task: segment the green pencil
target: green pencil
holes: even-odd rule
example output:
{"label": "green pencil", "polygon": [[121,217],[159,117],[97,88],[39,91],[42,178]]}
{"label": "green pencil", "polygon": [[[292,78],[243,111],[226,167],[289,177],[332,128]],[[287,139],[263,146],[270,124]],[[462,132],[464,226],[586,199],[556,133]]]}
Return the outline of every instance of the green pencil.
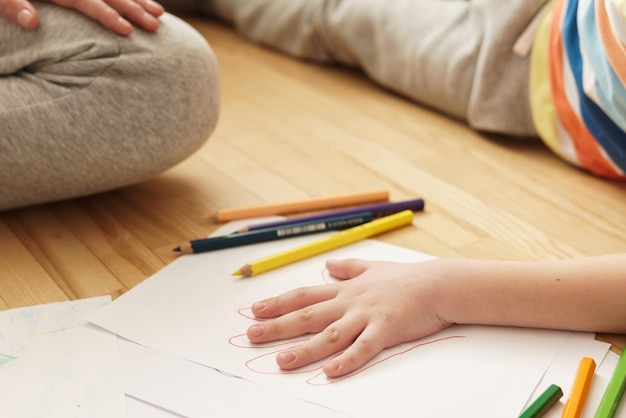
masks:
{"label": "green pencil", "polygon": [[562,389],[559,386],[552,384],[521,414],[519,418],[537,418],[543,416],[563,395]]}
{"label": "green pencil", "polygon": [[624,350],[621,355],[612,377],[605,391],[595,414],[595,418],[611,418],[615,416],[617,410],[626,388],[626,350]]}

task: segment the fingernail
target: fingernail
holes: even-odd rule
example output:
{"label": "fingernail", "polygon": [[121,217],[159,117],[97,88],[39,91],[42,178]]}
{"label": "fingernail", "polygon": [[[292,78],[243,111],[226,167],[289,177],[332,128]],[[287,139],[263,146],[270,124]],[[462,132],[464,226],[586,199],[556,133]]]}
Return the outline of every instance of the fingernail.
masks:
{"label": "fingernail", "polygon": [[124,31],[129,33],[133,31],[133,26],[127,20],[122,17],[118,17],[118,22],[120,26]]}
{"label": "fingernail", "polygon": [[29,10],[25,9],[23,9],[18,13],[17,17],[17,21],[19,25],[25,28],[29,28],[31,23],[34,16],[33,15]]}
{"label": "fingernail", "polygon": [[162,6],[158,3],[156,1],[148,0],[149,1],[145,4],[148,8],[150,10],[155,13],[163,13],[164,10]]}
{"label": "fingernail", "polygon": [[250,327],[248,332],[251,337],[258,337],[262,336],[265,330],[265,329],[264,325],[258,324],[260,325],[254,325]]}
{"label": "fingernail", "polygon": [[146,21],[154,22],[158,22],[158,19],[152,14],[148,12],[144,12],[143,19]]}
{"label": "fingernail", "polygon": [[259,302],[257,302],[253,304],[252,308],[256,311],[260,311],[264,309],[265,309],[266,305],[267,304],[263,301]]}
{"label": "fingernail", "polygon": [[280,353],[279,355],[278,355],[281,361],[285,363],[289,363],[295,360],[296,356],[296,355],[295,351],[291,350]]}
{"label": "fingernail", "polygon": [[331,361],[324,366],[324,369],[325,373],[333,372],[337,372],[341,368],[341,364],[337,361]]}

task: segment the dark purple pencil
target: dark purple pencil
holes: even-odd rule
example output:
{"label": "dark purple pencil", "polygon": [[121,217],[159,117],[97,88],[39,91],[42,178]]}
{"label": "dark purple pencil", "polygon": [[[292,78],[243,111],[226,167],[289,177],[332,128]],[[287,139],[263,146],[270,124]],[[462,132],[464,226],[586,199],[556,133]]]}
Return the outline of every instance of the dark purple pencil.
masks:
{"label": "dark purple pencil", "polygon": [[240,229],[236,232],[245,232],[259,229],[279,227],[299,222],[305,222],[324,219],[330,217],[345,215],[366,211],[371,212],[374,218],[386,216],[405,210],[420,211],[424,209],[424,200],[421,198],[397,202],[390,202],[368,205],[311,215],[295,217],[290,218],[280,221],[251,225]]}

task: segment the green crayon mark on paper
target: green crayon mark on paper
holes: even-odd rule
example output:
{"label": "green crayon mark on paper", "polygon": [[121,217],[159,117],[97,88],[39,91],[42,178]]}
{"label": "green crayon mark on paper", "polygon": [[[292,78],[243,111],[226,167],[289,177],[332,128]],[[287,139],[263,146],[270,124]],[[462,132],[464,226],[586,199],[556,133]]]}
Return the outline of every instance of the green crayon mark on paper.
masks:
{"label": "green crayon mark on paper", "polygon": [[17,357],[4,354],[1,354],[0,352],[0,364],[6,363],[12,360],[15,360]]}
{"label": "green crayon mark on paper", "polygon": [[66,327],[52,330],[48,331],[41,332],[34,335],[40,336],[43,335],[47,335],[55,333],[62,332],[73,329],[74,327],[72,326],[70,327]]}

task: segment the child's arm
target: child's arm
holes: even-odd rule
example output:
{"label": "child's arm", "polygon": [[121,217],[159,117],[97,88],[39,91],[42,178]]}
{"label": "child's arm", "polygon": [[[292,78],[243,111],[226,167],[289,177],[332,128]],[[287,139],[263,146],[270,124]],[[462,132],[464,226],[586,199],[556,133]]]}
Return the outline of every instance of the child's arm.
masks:
{"label": "child's arm", "polygon": [[518,262],[457,259],[441,259],[420,263],[406,264],[357,260],[329,261],[326,265],[333,276],[343,279],[354,279],[334,284],[298,289],[253,305],[253,313],[260,318],[275,318],[250,327],[247,337],[254,342],[265,342],[310,333],[318,334],[300,346],[278,355],[277,362],[282,369],[294,369],[326,357],[341,350],[346,350],[324,366],[324,372],[333,378],[355,370],[385,348],[418,339],[441,330],[455,323],[501,325],[621,333],[626,333],[626,253],[563,261],[535,262]]}

